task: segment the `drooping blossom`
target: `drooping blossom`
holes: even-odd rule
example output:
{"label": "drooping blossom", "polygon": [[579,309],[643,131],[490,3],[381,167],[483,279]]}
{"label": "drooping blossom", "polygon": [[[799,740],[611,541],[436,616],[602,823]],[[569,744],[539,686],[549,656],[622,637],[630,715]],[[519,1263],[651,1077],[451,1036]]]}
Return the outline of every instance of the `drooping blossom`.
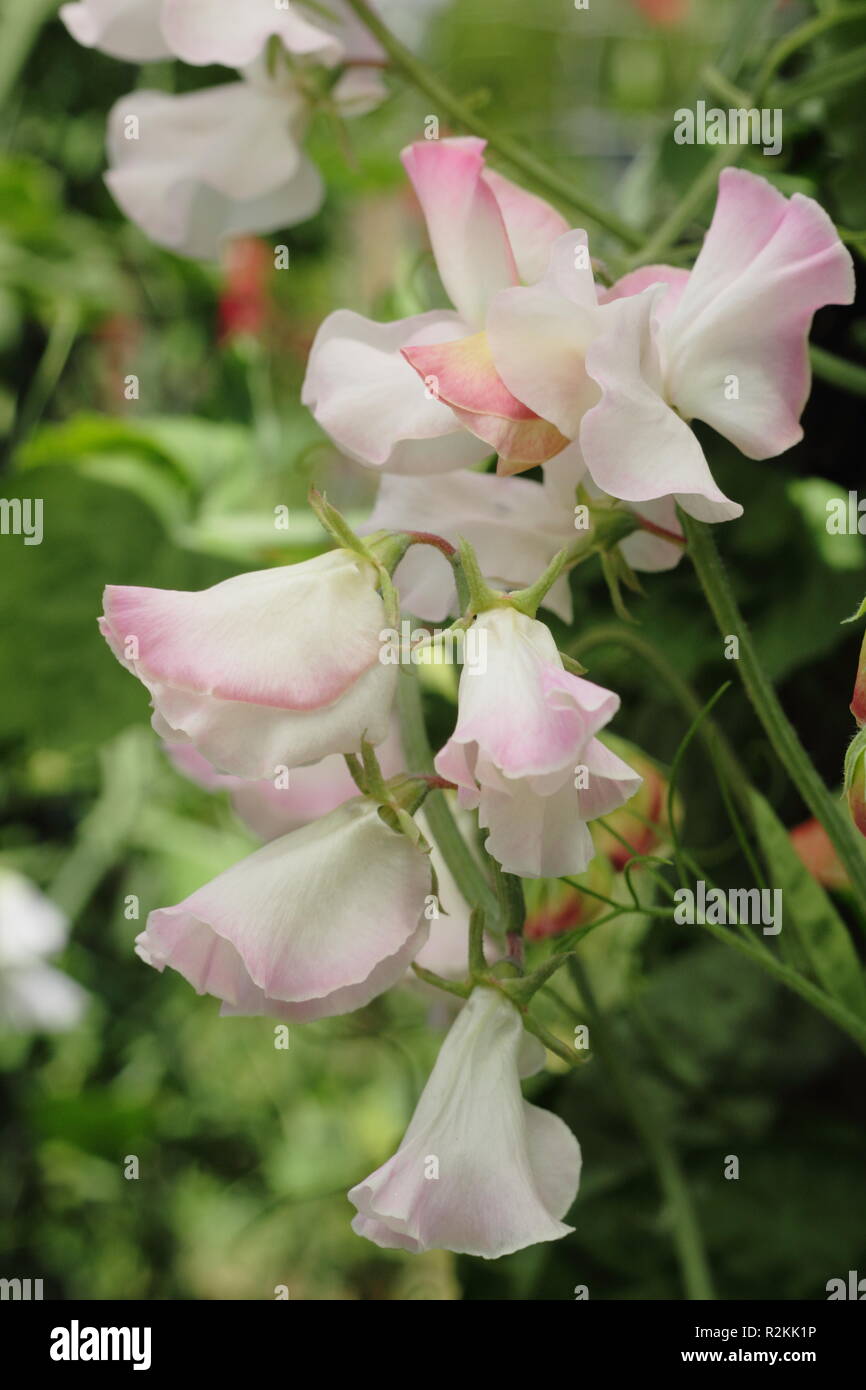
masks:
{"label": "drooping blossom", "polygon": [[16,1031],[65,1031],[76,1026],[82,1017],[87,1001],[86,992],[69,976],[48,962],[65,948],[69,931],[69,923],[62,911],[29,880],[17,872],[4,868],[0,872],[0,1028],[10,1028]]}
{"label": "drooping blossom", "polygon": [[224,1015],[268,1015],[285,1021],[304,1022],[356,1010],[399,981],[427,938],[430,923],[424,913],[432,888],[430,860],[422,845],[384,823],[376,803],[359,797],[299,829],[273,840],[177,905],[152,912],[135,945],[140,957],[160,971],[170,965],[201,993],[220,998]]}
{"label": "drooping blossom", "polygon": [[544,1052],[540,1045],[526,1049],[521,1018],[512,1004],[496,988],[476,988],[451,1028],[401,1144],[394,1156],[348,1193],[357,1210],[352,1229],[382,1247],[420,1252],[438,1248],[494,1259],[536,1243],[562,1238],[572,1230],[563,1221],[577,1194],[582,1158],[577,1140],[560,1118],[525,1101],[520,1091],[520,1063],[532,1056],[522,1073],[526,1076],[543,1065]]}
{"label": "drooping blossom", "polygon": [[[234,810],[253,833],[266,841],[282,836],[325,815],[357,796],[357,788],[341,755],[330,755],[319,762],[292,770],[288,776],[251,781],[217,772],[190,744],[166,744],[166,752],[181,773],[210,792],[228,791]],[[435,875],[436,893],[424,907],[429,921],[429,936],[414,958],[418,964],[444,978],[455,979],[466,976],[468,955],[469,908],[432,835],[422,809],[414,814],[418,825],[430,846],[430,864]],[[376,754],[383,777],[393,777],[404,768],[398,725],[394,722]],[[443,996],[436,991],[437,1003]]]}
{"label": "drooping blossom", "polygon": [[481,669],[464,668],[460,678],[457,727],[435,760],[437,773],[458,785],[461,804],[479,809],[479,824],[490,832],[486,847],[508,872],[531,877],[548,877],[583,872],[596,851],[586,823],[623,805],[639,787],[642,779],[596,737],[620,707],[617,695],[565,670],[549,628],[507,604],[481,613],[475,622],[486,632],[486,661]]}
{"label": "drooping blossom", "polygon": [[377,745],[387,736],[397,675],[396,668],[381,663],[379,635],[386,621],[374,566],[347,550],[337,549],[302,563],[239,575],[198,593],[108,586],[100,628],[116,656],[151,691],[155,730],[169,742],[190,741],[217,769],[253,779],[273,777],[276,770],[314,762],[331,753],[358,752],[362,737]]}

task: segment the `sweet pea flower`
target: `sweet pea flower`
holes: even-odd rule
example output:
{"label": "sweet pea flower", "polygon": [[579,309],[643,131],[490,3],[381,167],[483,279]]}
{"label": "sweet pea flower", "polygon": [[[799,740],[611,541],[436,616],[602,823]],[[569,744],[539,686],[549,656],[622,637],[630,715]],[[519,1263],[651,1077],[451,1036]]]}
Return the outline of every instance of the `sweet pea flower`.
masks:
{"label": "sweet pea flower", "polygon": [[[421,1252],[438,1248],[494,1259],[539,1242],[558,1239],[572,1232],[562,1221],[577,1195],[582,1162],[579,1144],[562,1119],[523,1100],[518,1079],[543,1066],[544,1050],[533,1038],[531,1052],[525,1048],[521,1018],[509,1000],[497,989],[477,987],[451,1027],[401,1145],[393,1157],[347,1194],[357,1210],[352,1229],[381,1247]],[[532,1062],[520,1068],[529,1054]]]}
{"label": "sweet pea flower", "polygon": [[[562,548],[574,542],[582,533],[576,529],[575,498],[578,476],[571,471],[561,475],[548,466],[543,484],[532,480],[464,470],[421,476],[386,473],[382,477],[374,509],[362,531],[371,533],[379,529],[430,532],[454,545],[462,538],[473,547],[485,580],[494,588],[511,589],[530,585]],[[431,622],[439,622],[457,612],[457,594],[452,568],[444,556],[429,546],[411,547],[393,574],[405,611]],[[673,538],[639,529],[618,544],[630,567],[644,572],[671,569],[682,559],[681,531],[672,498],[635,507],[644,523],[649,522]],[[574,613],[568,576],[561,576],[541,602],[565,622],[571,622]]]}
{"label": "sweet pea flower", "polygon": [[260,75],[181,95],[140,89],[120,99],[109,114],[107,186],[124,213],[156,243],[183,255],[215,260],[226,238],[293,225],[315,214],[324,199],[324,187],[318,171],[300,148],[308,117],[308,102],[296,80],[288,74],[275,79]]}
{"label": "sweet pea flower", "polygon": [[[425,476],[383,475],[373,513],[363,530],[427,531],[455,545],[461,537],[472,545],[484,577],[497,588],[517,588],[529,585],[545,569],[557,552],[575,540],[573,500],[567,504],[543,485],[527,479],[460,470]],[[457,610],[457,596],[453,570],[444,556],[429,546],[412,546],[393,574],[405,610],[418,617],[437,623]],[[573,613],[567,577],[560,578],[543,603],[568,623]]]}
{"label": "sweet pea flower", "polygon": [[115,57],[141,63],[174,56],[191,65],[220,65],[242,69],[255,61],[273,37],[293,56],[331,66],[350,57],[356,61],[374,60],[382,56],[378,46],[342,0],[331,0],[320,9],[306,8],[294,1],[287,5],[277,5],[274,0],[81,0],[61,6],[60,16],[72,36],[84,46],[97,48]]}
{"label": "sweet pea flower", "polygon": [[5,868],[0,870],[0,1026],[20,1031],[65,1031],[77,1025],[83,1014],[87,1000],[86,992],[71,978],[47,962],[64,949],[69,931],[69,923],[62,911],[23,875]]}
{"label": "sweet pea flower", "polygon": [[[505,290],[495,298],[488,315],[486,342],[503,385],[578,445],[592,479],[606,494],[637,504],[670,496],[698,520],[717,521],[740,515],[742,508],[719,491],[689,421],[698,419],[710,425],[750,458],[764,459],[781,453],[803,437],[799,421],[810,387],[807,337],[814,312],[824,304],[852,302],[854,290],[852,261],[824,210],[800,193],[787,199],[762,177],[729,168],[721,173],[715,215],[692,271],[656,265],[634,271],[598,297],[582,250],[585,234],[572,232],[556,241],[545,278],[534,287]],[[460,383],[464,411],[482,399],[490,381],[481,373]],[[507,470],[520,471],[520,456],[512,454]]]}
{"label": "sweet pea flower", "polygon": [[145,588],[108,586],[100,628],[116,656],[151,691],[155,730],[169,742],[189,742],[219,770],[254,779],[272,777],[277,769],[316,761],[330,753],[358,752],[362,737],[377,745],[387,736],[397,676],[397,668],[381,663],[379,634],[387,623],[374,566],[348,550],[336,549],[304,562],[236,576],[206,590],[192,593]]}
{"label": "sweet pea flower", "polygon": [[161,972],[167,965],[178,971],[198,991],[221,999],[223,1015],[266,1015],[286,1021],[303,1022],[353,1011],[397,983],[428,937],[429,923],[424,913],[432,887],[431,863],[423,845],[386,824],[374,802],[358,797],[306,826],[273,840],[175,906],[152,912],[135,945],[140,957]]}
{"label": "sweet pea flower", "polygon": [[[165,751],[179,772],[209,792],[227,791],[236,814],[253,833],[264,841],[275,839],[327,814],[357,796],[357,788],[341,755],[330,755],[319,762],[292,770],[286,782],[282,778],[251,781],[218,772],[191,744],[165,744]],[[444,978],[458,979],[466,975],[470,910],[434,840],[423,811],[416,812],[415,819],[430,847],[430,861],[437,884],[435,912],[430,911],[433,896],[425,909],[429,916],[430,935],[415,957],[418,964]],[[384,777],[394,777],[405,767],[396,720],[376,754]],[[429,990],[412,975],[409,981]],[[439,1003],[443,995],[433,990]]]}
{"label": "sweet pea flower", "polygon": [[595,737],[620,707],[617,695],[566,671],[552,636],[544,624],[506,604],[481,613],[476,621],[487,633],[487,657],[483,670],[464,668],[460,677],[457,728],[434,761],[438,774],[458,785],[461,805],[479,808],[479,824],[490,832],[486,847],[508,872],[529,877],[551,877],[583,872],[596,852],[586,823],[615,809],[636,793],[642,778]]}
{"label": "sweet pea flower", "polygon": [[[484,334],[488,306],[499,289],[533,282],[544,273],[549,249],[567,225],[550,206],[484,165],[484,140],[464,137],[414,143],[401,156],[423,210],[439,274],[454,310],[435,310],[383,325],[344,309],[330,315],[321,326],[312,347],[302,398],[324,430],[347,455],[368,466],[401,473],[432,473],[467,467],[495,450],[518,451],[526,463],[538,462],[568,444],[559,432],[511,397],[495,376]],[[466,418],[444,390],[439,374],[442,352],[457,356],[456,374],[475,371],[493,381],[493,395]]]}

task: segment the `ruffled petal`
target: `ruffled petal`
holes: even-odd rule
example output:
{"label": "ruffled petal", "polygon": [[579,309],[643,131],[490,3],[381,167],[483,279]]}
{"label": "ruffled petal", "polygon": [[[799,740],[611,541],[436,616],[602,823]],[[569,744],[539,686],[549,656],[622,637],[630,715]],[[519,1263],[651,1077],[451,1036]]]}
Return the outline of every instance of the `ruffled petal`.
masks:
{"label": "ruffled petal", "polygon": [[288,1005],[278,1016],[310,1019],[358,1007],[401,978],[412,952],[422,946],[429,928],[422,911],[432,883],[428,855],[407,838],[389,829],[372,803],[354,800],[324,818],[273,841],[196,892],[178,906],[153,912],[137,943],[140,955],[161,971],[167,964],[178,970],[199,992],[217,995],[232,1012],[270,1012],[269,1004]]}
{"label": "ruffled petal", "polygon": [[518,282],[518,272],[497,197],[483,177],[485,141],[472,137],[417,142],[403,150],[401,157],[422,207],[440,277],[453,306],[468,325],[482,329],[489,301],[497,291]]}
{"label": "ruffled petal", "polygon": [[344,550],[333,550],[306,562],[238,575],[200,592],[109,586],[105,592],[105,621],[115,641],[132,654],[128,664],[143,679],[227,700],[253,703],[282,709],[313,710],[330,704],[379,659],[385,605],[376,591],[376,570]]}
{"label": "ruffled petal", "polygon": [[[716,212],[699,256],[673,313],[665,320],[662,337],[667,395],[686,418],[699,418],[715,428],[751,459],[774,457],[802,438],[799,420],[811,387],[807,337],[815,311],[824,305],[852,303],[855,290],[853,264],[828,215],[816,202],[798,193],[788,200],[763,177],[731,168],[721,172]],[[725,388],[736,376],[737,396]]]}
{"label": "ruffled petal", "polygon": [[559,1220],[576,1195],[580,1164],[576,1141],[569,1152],[558,1125],[546,1124],[522,1098],[518,1080],[518,1060],[523,1029],[514,1007],[496,991],[476,989],[452,1026],[399,1150],[390,1160],[348,1194],[358,1213],[352,1228],[384,1247],[421,1251],[437,1247],[493,1259],[541,1241],[560,1238],[571,1230]]}
{"label": "ruffled petal", "polygon": [[582,254],[586,249],[585,232],[574,232],[556,240],[547,274],[537,285],[501,291],[492,301],[487,319],[487,337],[495,368],[510,392],[542,418],[552,423],[567,440],[576,438],[583,414],[598,400],[599,391],[584,369],[587,348],[597,331],[597,311],[589,258],[584,268]]}
{"label": "ruffled petal", "polygon": [[597,310],[601,326],[599,335],[586,350],[586,369],[601,391],[601,400],[584,416],[580,429],[580,444],[588,468],[596,484],[612,496],[634,503],[674,495],[684,510],[702,521],[728,520],[742,514],[742,507],[725,496],[715,483],[699,443],[691,429],[663,399],[660,367],[653,337],[653,312],[656,299],[666,291],[661,287],[609,303]]}
{"label": "ruffled petal", "polygon": [[490,452],[481,442],[463,430],[451,411],[427,388],[400,352],[410,345],[456,340],[465,334],[465,325],[455,313],[436,311],[387,324],[376,323],[350,311],[336,311],[319,328],[310,356],[301,398],[323,428],[343,451],[362,463],[395,472],[430,473],[460,468],[478,462]]}
{"label": "ruffled petal", "polygon": [[541,463],[561,451],[568,442],[554,426],[543,420],[510,393],[496,370],[484,332],[453,342],[403,348],[403,355],[438,398],[450,407],[459,421],[500,455],[500,459],[510,466],[504,471],[512,472]]}

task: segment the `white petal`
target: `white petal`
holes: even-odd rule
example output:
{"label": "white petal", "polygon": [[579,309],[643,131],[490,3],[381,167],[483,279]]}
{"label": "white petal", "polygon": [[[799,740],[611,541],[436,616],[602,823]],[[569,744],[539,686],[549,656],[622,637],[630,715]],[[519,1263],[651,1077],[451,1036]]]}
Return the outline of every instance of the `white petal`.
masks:
{"label": "white petal", "polygon": [[394,472],[431,473],[464,467],[487,456],[491,450],[459,425],[449,408],[439,401],[401,354],[402,346],[457,340],[465,334],[465,325],[454,313],[435,311],[387,324],[377,323],[343,309],[328,316],[319,329],[311,351],[301,401],[311,409],[318,422],[344,452],[362,463]]}
{"label": "white petal", "polygon": [[122,60],[137,62],[150,62],[171,56],[171,50],[162,32],[160,22],[162,0],[78,0],[60,7],[59,16],[73,37],[84,46],[95,48]]}
{"label": "white petal", "polygon": [[[403,1141],[394,1157],[348,1194],[359,1213],[352,1227],[380,1245],[421,1251],[437,1247],[493,1259],[538,1242],[560,1238],[571,1230],[558,1219],[577,1193],[580,1154],[575,1142],[569,1161],[559,1125],[545,1125],[522,1099],[518,1079],[518,1059],[523,1029],[517,1012],[497,990],[476,989],[458,1016],[442,1048]],[[438,1162],[438,1176],[430,1176],[432,1158]]]}
{"label": "white petal", "polygon": [[247,82],[235,82],[184,95],[139,90],[118,101],[110,113],[108,141],[110,168],[105,181],[124,212],[159,244],[180,253],[205,259],[218,257],[222,242],[228,237],[293,225],[311,216],[321,204],[324,191],[319,173],[301,152],[292,126],[297,122],[297,99],[275,90],[264,90]]}

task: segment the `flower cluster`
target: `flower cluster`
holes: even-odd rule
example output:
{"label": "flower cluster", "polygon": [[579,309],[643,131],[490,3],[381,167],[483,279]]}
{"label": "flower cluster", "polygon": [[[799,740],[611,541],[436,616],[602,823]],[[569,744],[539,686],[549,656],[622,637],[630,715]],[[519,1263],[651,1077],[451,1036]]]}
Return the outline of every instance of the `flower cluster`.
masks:
{"label": "flower cluster", "polygon": [[[672,568],[683,551],[682,515],[717,523],[742,512],[715,481],[693,422],[709,426],[753,460],[771,458],[796,443],[809,386],[808,331],[817,308],[853,299],[852,260],[818,204],[735,168],[721,173],[714,217],[692,269],[642,264],[613,281],[591,256],[586,233],[486,164],[484,142],[474,137],[422,140],[403,151],[449,305],[386,324],[340,309],[322,323],[311,350],[302,399],[344,455],[382,474],[378,498],[362,539],[319,496],[312,501],[335,547],[306,562],[242,574],[197,594],[109,586],[101,628],[114,654],[150,691],[154,725],[180,768],[209,787],[225,787],[263,846],[176,905],[153,910],[135,947],[158,971],[170,966],[229,1013],[301,1023],[359,1009],[415,972],[463,1001],[398,1152],[351,1191],[356,1231],[383,1246],[418,1251],[437,1246],[491,1258],[565,1234],[582,1162],[577,1142],[558,1118],[525,1102],[518,1082],[543,1064],[542,1027],[527,1014],[538,976],[524,974],[511,878],[546,881],[586,872],[597,851],[590,824],[628,804],[644,779],[607,739],[620,698],[589,680],[537,614],[543,605],[568,624],[574,616],[569,570],[600,553],[607,576]],[[337,72],[330,99],[355,102],[377,53],[338,2],[323,15],[258,0],[232,5],[209,0],[86,0],[63,8],[75,36],[119,56],[234,65],[241,81],[183,97],[140,91],[114,109],[110,184],[122,206],[163,244],[209,255],[218,237],[307,216],[320,199],[319,179],[299,151],[312,68]],[[404,613],[478,636],[484,662],[463,665],[454,727],[429,766],[402,759],[393,731],[397,686],[416,677],[383,659],[383,640]],[[468,829],[461,849],[487,893],[488,918],[451,875],[455,862],[433,838],[421,807],[431,789],[450,796]],[[556,933],[558,902],[527,939]],[[130,116],[140,124],[137,141],[124,136]]]}
{"label": "flower cluster", "polygon": [[[322,204],[325,189],[318,170],[302,149],[313,111],[322,105],[341,118],[363,115],[381,102],[385,94],[380,72],[382,52],[343,0],[328,0],[328,5],[276,4],[274,0],[73,0],[61,7],[60,15],[74,39],[119,59],[140,63],[176,59],[197,67],[220,65],[236,70],[240,79],[182,94],[139,88],[117,102],[109,115],[107,185],[123,212],[159,244],[193,258],[214,259],[226,237],[292,226],[313,216]],[[404,22],[420,19],[433,6],[433,0],[403,0]]]}

